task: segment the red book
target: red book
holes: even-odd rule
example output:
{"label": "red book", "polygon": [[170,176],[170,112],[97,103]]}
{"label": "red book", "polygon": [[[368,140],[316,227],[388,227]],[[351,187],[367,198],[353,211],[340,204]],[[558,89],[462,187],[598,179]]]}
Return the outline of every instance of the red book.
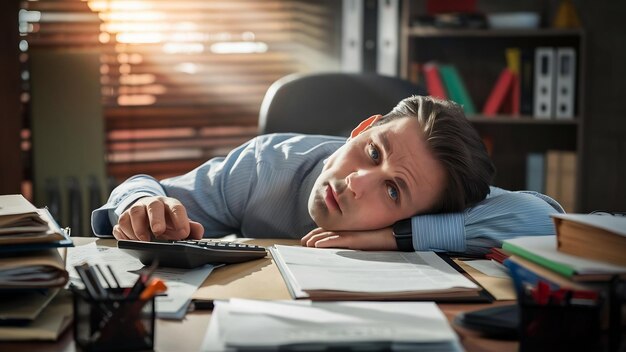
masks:
{"label": "red book", "polygon": [[486,116],[493,116],[503,109],[505,102],[509,96],[515,82],[515,74],[507,68],[502,70],[502,71],[487,100],[483,109],[483,114]]}
{"label": "red book", "polygon": [[428,93],[431,96],[443,99],[447,99],[447,95],[437,65],[433,63],[426,63],[423,67]]}

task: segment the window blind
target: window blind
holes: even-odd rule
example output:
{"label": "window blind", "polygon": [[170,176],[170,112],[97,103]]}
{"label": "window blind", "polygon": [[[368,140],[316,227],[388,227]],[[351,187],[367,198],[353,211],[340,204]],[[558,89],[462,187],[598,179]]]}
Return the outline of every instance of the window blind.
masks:
{"label": "window blind", "polygon": [[[115,1],[41,0],[21,2],[20,23],[22,61],[27,64],[29,47],[56,50],[70,50],[77,47],[98,50],[100,54],[100,78],[105,125],[107,173],[120,181],[134,174],[145,173],[161,178],[183,173],[212,157],[224,155],[233,148],[255,136],[260,105],[267,88],[277,79],[291,73],[338,69],[340,1],[259,0]],[[28,105],[28,73],[24,78],[24,102]]]}

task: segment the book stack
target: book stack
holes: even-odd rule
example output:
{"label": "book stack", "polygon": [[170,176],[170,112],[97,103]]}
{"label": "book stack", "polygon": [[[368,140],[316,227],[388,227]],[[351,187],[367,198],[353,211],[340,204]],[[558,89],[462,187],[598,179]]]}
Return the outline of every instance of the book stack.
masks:
{"label": "book stack", "polygon": [[[530,346],[539,343],[568,343],[571,348],[584,346],[583,350],[598,350],[601,333],[607,333],[609,344],[619,343],[621,305],[624,299],[623,294],[617,294],[619,286],[626,278],[626,262],[623,257],[626,252],[626,217],[583,214],[554,214],[553,218],[557,236],[522,237],[504,241],[503,249],[512,255],[504,263],[510,270],[522,310],[521,331],[529,335],[524,349],[533,350]],[[550,335],[532,335],[541,329],[530,325],[545,323],[557,328],[548,328]],[[577,336],[570,341],[552,341],[558,336]],[[609,311],[608,320],[602,315],[602,311]],[[602,331],[601,326],[609,326],[608,331]],[[525,341],[522,335],[522,346]],[[586,330],[583,335],[581,329]]]}
{"label": "book stack", "polygon": [[57,248],[73,246],[68,233],[60,228],[46,209],[37,209],[21,195],[1,195],[0,200],[0,297],[0,340],[53,339],[72,321],[68,318],[71,313],[71,299],[64,293],[60,294],[61,288],[68,282],[68,274]]}

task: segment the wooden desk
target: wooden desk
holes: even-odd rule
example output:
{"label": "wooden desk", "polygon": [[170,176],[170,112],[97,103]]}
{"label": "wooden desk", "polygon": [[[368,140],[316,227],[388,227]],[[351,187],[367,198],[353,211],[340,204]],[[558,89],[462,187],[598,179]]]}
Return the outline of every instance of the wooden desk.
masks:
{"label": "wooden desk", "polygon": [[[196,293],[193,298],[225,299],[232,298],[271,299],[291,299],[288,290],[276,266],[271,258],[267,257],[262,259],[234,265],[230,265],[214,270]],[[210,311],[189,312],[183,321],[171,321],[158,319],[156,323],[155,340],[155,351],[199,351],[204,338],[204,334],[208,327],[211,315]],[[517,351],[519,345],[515,342],[485,339],[470,331],[452,325],[457,332],[466,351]],[[0,342],[0,351],[34,352],[39,351],[58,351],[71,352],[76,351],[74,344],[71,328],[64,332],[58,341],[53,343],[16,343]],[[482,309],[490,304],[456,304],[446,303],[439,306],[451,322],[459,312]],[[241,239],[241,241],[266,246],[277,243],[284,244],[298,244],[297,240],[255,240]],[[115,246],[115,240],[97,240],[98,246]],[[75,245],[83,245],[94,241],[94,239],[80,238],[75,238]]]}

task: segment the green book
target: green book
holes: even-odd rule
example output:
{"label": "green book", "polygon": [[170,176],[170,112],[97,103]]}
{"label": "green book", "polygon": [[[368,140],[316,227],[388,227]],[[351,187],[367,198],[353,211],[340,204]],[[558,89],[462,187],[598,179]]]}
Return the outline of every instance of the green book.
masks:
{"label": "green book", "polygon": [[513,254],[535,263],[561,275],[576,281],[603,281],[610,280],[613,276],[618,276],[622,278],[626,278],[626,267],[574,256],[558,251],[557,246],[557,237],[553,235],[551,236],[540,236],[520,237],[503,241],[503,249]]}
{"label": "green book", "polygon": [[463,106],[466,115],[472,115],[476,113],[475,107],[469,94],[455,66],[451,65],[439,65],[439,71],[448,93],[450,99]]}

